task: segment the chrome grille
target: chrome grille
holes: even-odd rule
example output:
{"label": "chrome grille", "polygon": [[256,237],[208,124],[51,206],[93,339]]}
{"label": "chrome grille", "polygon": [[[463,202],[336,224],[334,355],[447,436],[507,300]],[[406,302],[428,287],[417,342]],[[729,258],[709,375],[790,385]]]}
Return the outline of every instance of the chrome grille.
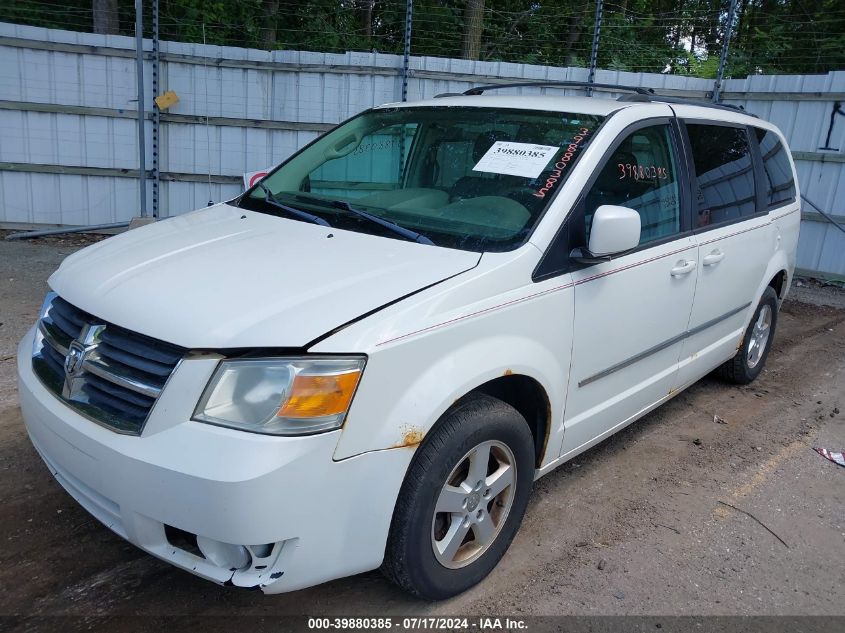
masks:
{"label": "chrome grille", "polygon": [[56,396],[93,421],[119,432],[139,435],[167,380],[187,350],[137,333],[106,322],[75,307],[52,292],[47,298],[38,325],[38,333],[33,356],[33,369],[42,381]]}

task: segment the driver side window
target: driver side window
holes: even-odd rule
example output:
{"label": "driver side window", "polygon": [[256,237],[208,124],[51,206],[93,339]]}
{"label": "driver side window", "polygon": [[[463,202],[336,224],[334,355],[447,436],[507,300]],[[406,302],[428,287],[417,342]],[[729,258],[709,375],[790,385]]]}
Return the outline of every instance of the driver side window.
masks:
{"label": "driver side window", "polygon": [[677,159],[668,123],[639,129],[625,137],[602,168],[585,201],[585,244],[589,243],[591,221],[596,209],[602,205],[618,205],[633,209],[639,213],[641,220],[640,245],[679,233],[681,224],[680,192],[678,178]]}

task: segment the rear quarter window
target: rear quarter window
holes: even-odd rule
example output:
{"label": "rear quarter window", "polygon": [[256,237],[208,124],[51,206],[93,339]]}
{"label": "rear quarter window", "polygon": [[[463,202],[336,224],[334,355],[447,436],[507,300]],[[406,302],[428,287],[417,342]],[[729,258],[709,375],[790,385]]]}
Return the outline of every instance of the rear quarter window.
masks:
{"label": "rear quarter window", "polygon": [[795,201],[796,192],[792,168],[787,154],[788,150],[774,132],[755,127],[755,133],[759,144],[764,170],[766,187],[765,192],[765,199],[768,208],[773,208]]}
{"label": "rear quarter window", "polygon": [[690,123],[686,123],[696,174],[694,191],[697,201],[697,219],[696,224],[699,228],[737,220],[753,215],[756,211],[755,176],[748,136],[746,128]]}

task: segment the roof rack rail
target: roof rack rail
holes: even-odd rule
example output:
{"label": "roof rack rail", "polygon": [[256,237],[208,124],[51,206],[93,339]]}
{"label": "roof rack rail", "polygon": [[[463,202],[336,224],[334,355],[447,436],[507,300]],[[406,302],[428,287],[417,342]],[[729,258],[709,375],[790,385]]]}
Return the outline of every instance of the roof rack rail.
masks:
{"label": "roof rack rail", "polygon": [[626,92],[649,96],[655,95],[653,89],[633,86],[572,81],[538,81],[536,82],[524,82],[504,84],[485,85],[472,88],[462,93],[464,95],[471,96],[480,95],[487,91],[507,88],[540,87],[583,88],[591,90],[595,89],[613,92]]}
{"label": "roof rack rail", "polygon": [[758,119],[757,115],[747,112],[743,106],[723,103],[717,103],[689,98],[677,97],[658,95],[651,95],[647,98],[641,95],[623,95],[616,100],[621,101],[642,102],[640,101],[660,102],[670,104],[689,105],[733,111],[742,113]]}
{"label": "roof rack rail", "polygon": [[455,93],[451,92],[438,94],[435,98],[458,96],[475,96],[480,95],[487,91],[508,88],[537,87],[582,88],[589,90],[598,90],[610,92],[624,92],[629,94],[618,97],[617,101],[642,102],[661,102],[671,104],[684,104],[740,112],[756,118],[756,115],[746,112],[742,106],[722,103],[716,103],[690,98],[674,97],[666,95],[658,95],[653,88],[615,84],[596,83],[573,81],[538,81],[532,82],[507,83],[478,86],[467,90],[462,93]]}

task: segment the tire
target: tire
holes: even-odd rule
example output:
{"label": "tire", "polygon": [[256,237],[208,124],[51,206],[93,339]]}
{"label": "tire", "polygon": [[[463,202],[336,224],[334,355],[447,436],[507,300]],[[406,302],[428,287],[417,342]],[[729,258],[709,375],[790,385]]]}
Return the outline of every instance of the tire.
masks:
{"label": "tire", "polygon": [[[735,356],[718,368],[717,373],[722,379],[735,384],[749,384],[761,373],[769,353],[777,324],[778,312],[778,297],[773,287],[767,287],[762,296],[743,338],[741,346]],[[764,330],[760,327],[768,322]]]}
{"label": "tire", "polygon": [[[534,468],[534,442],[527,422],[514,408],[499,400],[483,394],[474,394],[457,403],[426,436],[413,459],[399,494],[392,520],[382,570],[389,579],[413,595],[428,600],[439,600],[454,596],[475,585],[489,574],[505,553],[517,531],[524,515],[533,482]],[[514,480],[507,486],[508,472],[512,473]],[[483,485],[468,486],[469,479]],[[484,478],[479,478],[479,470],[484,470]],[[484,461],[485,447],[490,451]]]}

